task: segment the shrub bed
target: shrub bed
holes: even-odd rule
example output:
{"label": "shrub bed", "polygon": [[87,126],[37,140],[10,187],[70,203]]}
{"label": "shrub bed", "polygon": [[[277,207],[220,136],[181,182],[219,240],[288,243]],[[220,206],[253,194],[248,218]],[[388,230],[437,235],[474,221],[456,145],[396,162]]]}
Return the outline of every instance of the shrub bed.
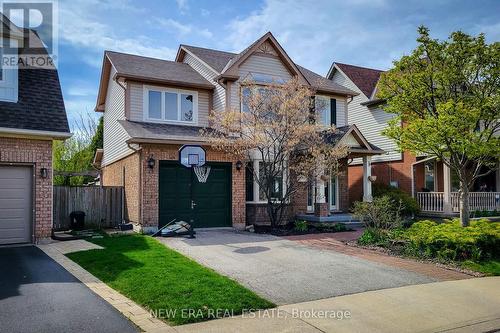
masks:
{"label": "shrub bed", "polygon": [[483,219],[476,221],[472,221],[469,227],[462,227],[458,219],[453,220],[447,220],[443,223],[438,224],[428,220],[414,223],[410,228],[394,235],[401,238],[407,244],[404,248],[405,254],[427,258],[433,258],[456,261],[471,260],[476,262],[496,258],[500,258],[500,224]]}

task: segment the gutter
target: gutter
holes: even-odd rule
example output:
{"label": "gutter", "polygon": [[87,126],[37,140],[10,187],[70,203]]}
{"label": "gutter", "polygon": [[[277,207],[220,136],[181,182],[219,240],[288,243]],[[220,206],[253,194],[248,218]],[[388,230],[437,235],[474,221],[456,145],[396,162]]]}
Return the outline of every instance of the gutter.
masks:
{"label": "gutter", "polygon": [[45,131],[41,130],[32,130],[28,129],[12,128],[0,127],[0,134],[18,135],[33,136],[50,138],[57,139],[67,139],[69,138],[74,134],[67,132]]}

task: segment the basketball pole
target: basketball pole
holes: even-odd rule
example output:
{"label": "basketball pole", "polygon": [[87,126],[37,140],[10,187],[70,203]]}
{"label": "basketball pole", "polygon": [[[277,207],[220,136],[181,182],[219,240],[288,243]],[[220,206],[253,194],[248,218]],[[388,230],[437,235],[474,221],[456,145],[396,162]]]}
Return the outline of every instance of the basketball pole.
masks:
{"label": "basketball pole", "polygon": [[190,220],[189,225],[190,223],[189,234],[189,238],[191,239],[195,238],[194,233],[194,226],[193,228],[194,222],[194,210],[195,206],[193,200],[193,174],[194,176],[193,166],[191,166],[190,169],[190,193],[191,209]]}

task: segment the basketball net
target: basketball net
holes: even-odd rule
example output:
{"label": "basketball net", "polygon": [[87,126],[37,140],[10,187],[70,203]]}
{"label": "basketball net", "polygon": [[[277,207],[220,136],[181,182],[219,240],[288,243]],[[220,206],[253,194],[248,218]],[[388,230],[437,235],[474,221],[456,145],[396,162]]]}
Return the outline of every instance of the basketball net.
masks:
{"label": "basketball net", "polygon": [[197,178],[200,183],[206,183],[207,180],[211,170],[210,166],[194,166],[194,171]]}

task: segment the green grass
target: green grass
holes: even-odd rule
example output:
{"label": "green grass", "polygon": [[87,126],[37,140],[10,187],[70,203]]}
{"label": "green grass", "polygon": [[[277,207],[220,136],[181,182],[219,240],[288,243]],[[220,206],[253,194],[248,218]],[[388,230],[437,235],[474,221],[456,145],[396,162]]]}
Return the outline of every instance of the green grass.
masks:
{"label": "green grass", "polygon": [[487,275],[498,276],[500,276],[500,261],[496,260],[488,260],[490,261],[485,261],[477,263],[477,262],[470,261],[466,261],[461,264],[465,268],[483,273]]}
{"label": "green grass", "polygon": [[151,311],[157,311],[160,318],[174,325],[196,322],[211,319],[220,316],[222,312],[232,315],[241,314],[244,310],[269,308],[276,306],[252,292],[233,280],[219,274],[172,250],[167,248],[151,237],[140,235],[126,235],[90,240],[94,243],[105,248],[101,250],[93,250],[71,253],[67,256],[113,288]]}

